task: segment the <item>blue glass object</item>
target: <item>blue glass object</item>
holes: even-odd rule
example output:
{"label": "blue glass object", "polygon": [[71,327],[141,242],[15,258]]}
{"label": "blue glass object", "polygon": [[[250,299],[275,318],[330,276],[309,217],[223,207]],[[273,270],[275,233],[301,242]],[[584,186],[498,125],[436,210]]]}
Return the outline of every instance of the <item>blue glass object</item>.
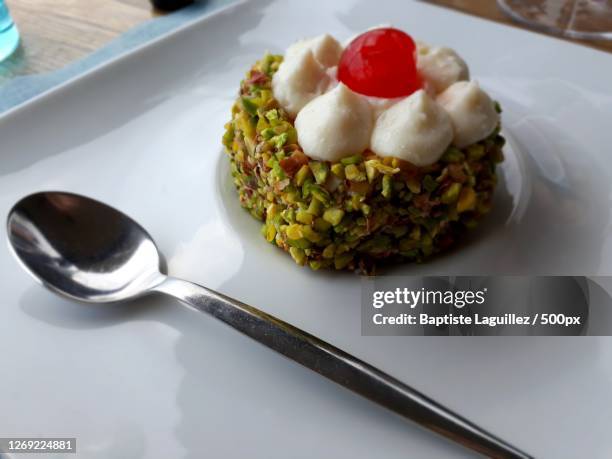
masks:
{"label": "blue glass object", "polygon": [[4,0],[0,0],[0,62],[12,54],[17,47],[19,42],[19,34],[17,28],[13,22]]}

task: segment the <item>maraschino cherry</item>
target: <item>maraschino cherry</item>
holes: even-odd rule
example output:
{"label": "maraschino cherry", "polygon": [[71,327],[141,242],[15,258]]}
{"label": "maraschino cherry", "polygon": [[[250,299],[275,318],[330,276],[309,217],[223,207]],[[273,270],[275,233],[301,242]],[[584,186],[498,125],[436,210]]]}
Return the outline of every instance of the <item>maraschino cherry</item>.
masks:
{"label": "maraschino cherry", "polygon": [[342,54],[338,68],[338,79],[354,91],[364,95],[385,98],[405,97],[422,88],[422,83],[416,68],[416,46],[412,38],[407,34],[400,30],[392,28],[380,28],[363,33],[350,42]]}

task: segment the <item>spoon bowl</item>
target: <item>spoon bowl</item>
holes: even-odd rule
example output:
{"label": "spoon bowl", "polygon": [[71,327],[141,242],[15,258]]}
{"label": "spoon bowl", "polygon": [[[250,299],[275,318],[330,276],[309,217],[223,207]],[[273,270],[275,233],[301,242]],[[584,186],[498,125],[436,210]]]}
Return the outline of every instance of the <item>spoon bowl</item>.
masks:
{"label": "spoon bowl", "polygon": [[50,289],[65,296],[85,302],[106,303],[127,300],[140,296],[164,279],[160,272],[161,256],[152,238],[139,224],[121,212],[96,200],[70,193],[60,192],[41,192],[24,197],[10,211],[7,222],[7,232],[10,246],[25,269],[37,280]]}

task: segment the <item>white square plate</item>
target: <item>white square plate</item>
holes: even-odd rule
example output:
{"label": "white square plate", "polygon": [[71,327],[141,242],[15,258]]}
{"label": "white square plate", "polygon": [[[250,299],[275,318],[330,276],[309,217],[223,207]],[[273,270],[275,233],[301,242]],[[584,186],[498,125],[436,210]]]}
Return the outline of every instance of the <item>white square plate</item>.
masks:
{"label": "white square plate", "polygon": [[[395,269],[392,273],[488,274],[492,273],[612,275],[611,187],[612,103],[611,91],[612,55],[419,3],[387,0],[267,1],[243,3],[195,22],[24,105],[0,118],[0,213],[5,214],[17,199],[36,190],[62,189],[92,196],[124,210],[148,228],[169,260],[170,272],[203,284],[268,311],[360,357],[412,385],[539,458],[612,458],[612,338],[378,338],[360,336],[360,280],[353,274],[314,273],[298,267],[259,235],[259,224],[239,208],[219,142],[240,80],[249,66],[267,50],[280,52],[297,38],[329,32],[342,40],[375,24],[392,23],[422,40],[455,48],[468,60],[472,74],[501,102],[508,148],[495,210],[468,245],[426,264]],[[183,308],[172,301],[153,298],[122,306],[82,306],[57,298],[33,283],[3,248],[0,258],[2,305],[0,309],[0,433],[4,436],[76,436],[80,458],[244,457],[257,458],[438,458],[471,457],[470,453],[403,420],[259,346],[213,320]]]}

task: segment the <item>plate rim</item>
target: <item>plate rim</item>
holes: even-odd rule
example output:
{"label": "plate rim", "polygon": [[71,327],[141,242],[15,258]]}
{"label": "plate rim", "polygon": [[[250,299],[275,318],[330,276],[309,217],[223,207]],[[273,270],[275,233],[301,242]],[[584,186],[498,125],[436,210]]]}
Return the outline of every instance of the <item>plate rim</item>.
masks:
{"label": "plate rim", "polygon": [[[229,4],[221,6],[200,16],[190,19],[174,28],[129,49],[123,51],[61,82],[46,89],[40,93],[0,113],[0,127],[10,118],[22,111],[55,95],[60,92],[81,81],[92,77],[124,61],[128,60],[133,56],[154,47],[160,43],[171,38],[182,34],[202,22],[206,22],[219,15],[225,14],[232,10],[247,4],[250,0],[230,0]],[[127,32],[138,26],[136,25],[93,52],[95,52],[104,48]],[[69,63],[58,70],[83,60],[86,56]],[[42,73],[23,75],[26,76],[35,76],[42,75]],[[154,21],[155,17],[142,23]]]}

